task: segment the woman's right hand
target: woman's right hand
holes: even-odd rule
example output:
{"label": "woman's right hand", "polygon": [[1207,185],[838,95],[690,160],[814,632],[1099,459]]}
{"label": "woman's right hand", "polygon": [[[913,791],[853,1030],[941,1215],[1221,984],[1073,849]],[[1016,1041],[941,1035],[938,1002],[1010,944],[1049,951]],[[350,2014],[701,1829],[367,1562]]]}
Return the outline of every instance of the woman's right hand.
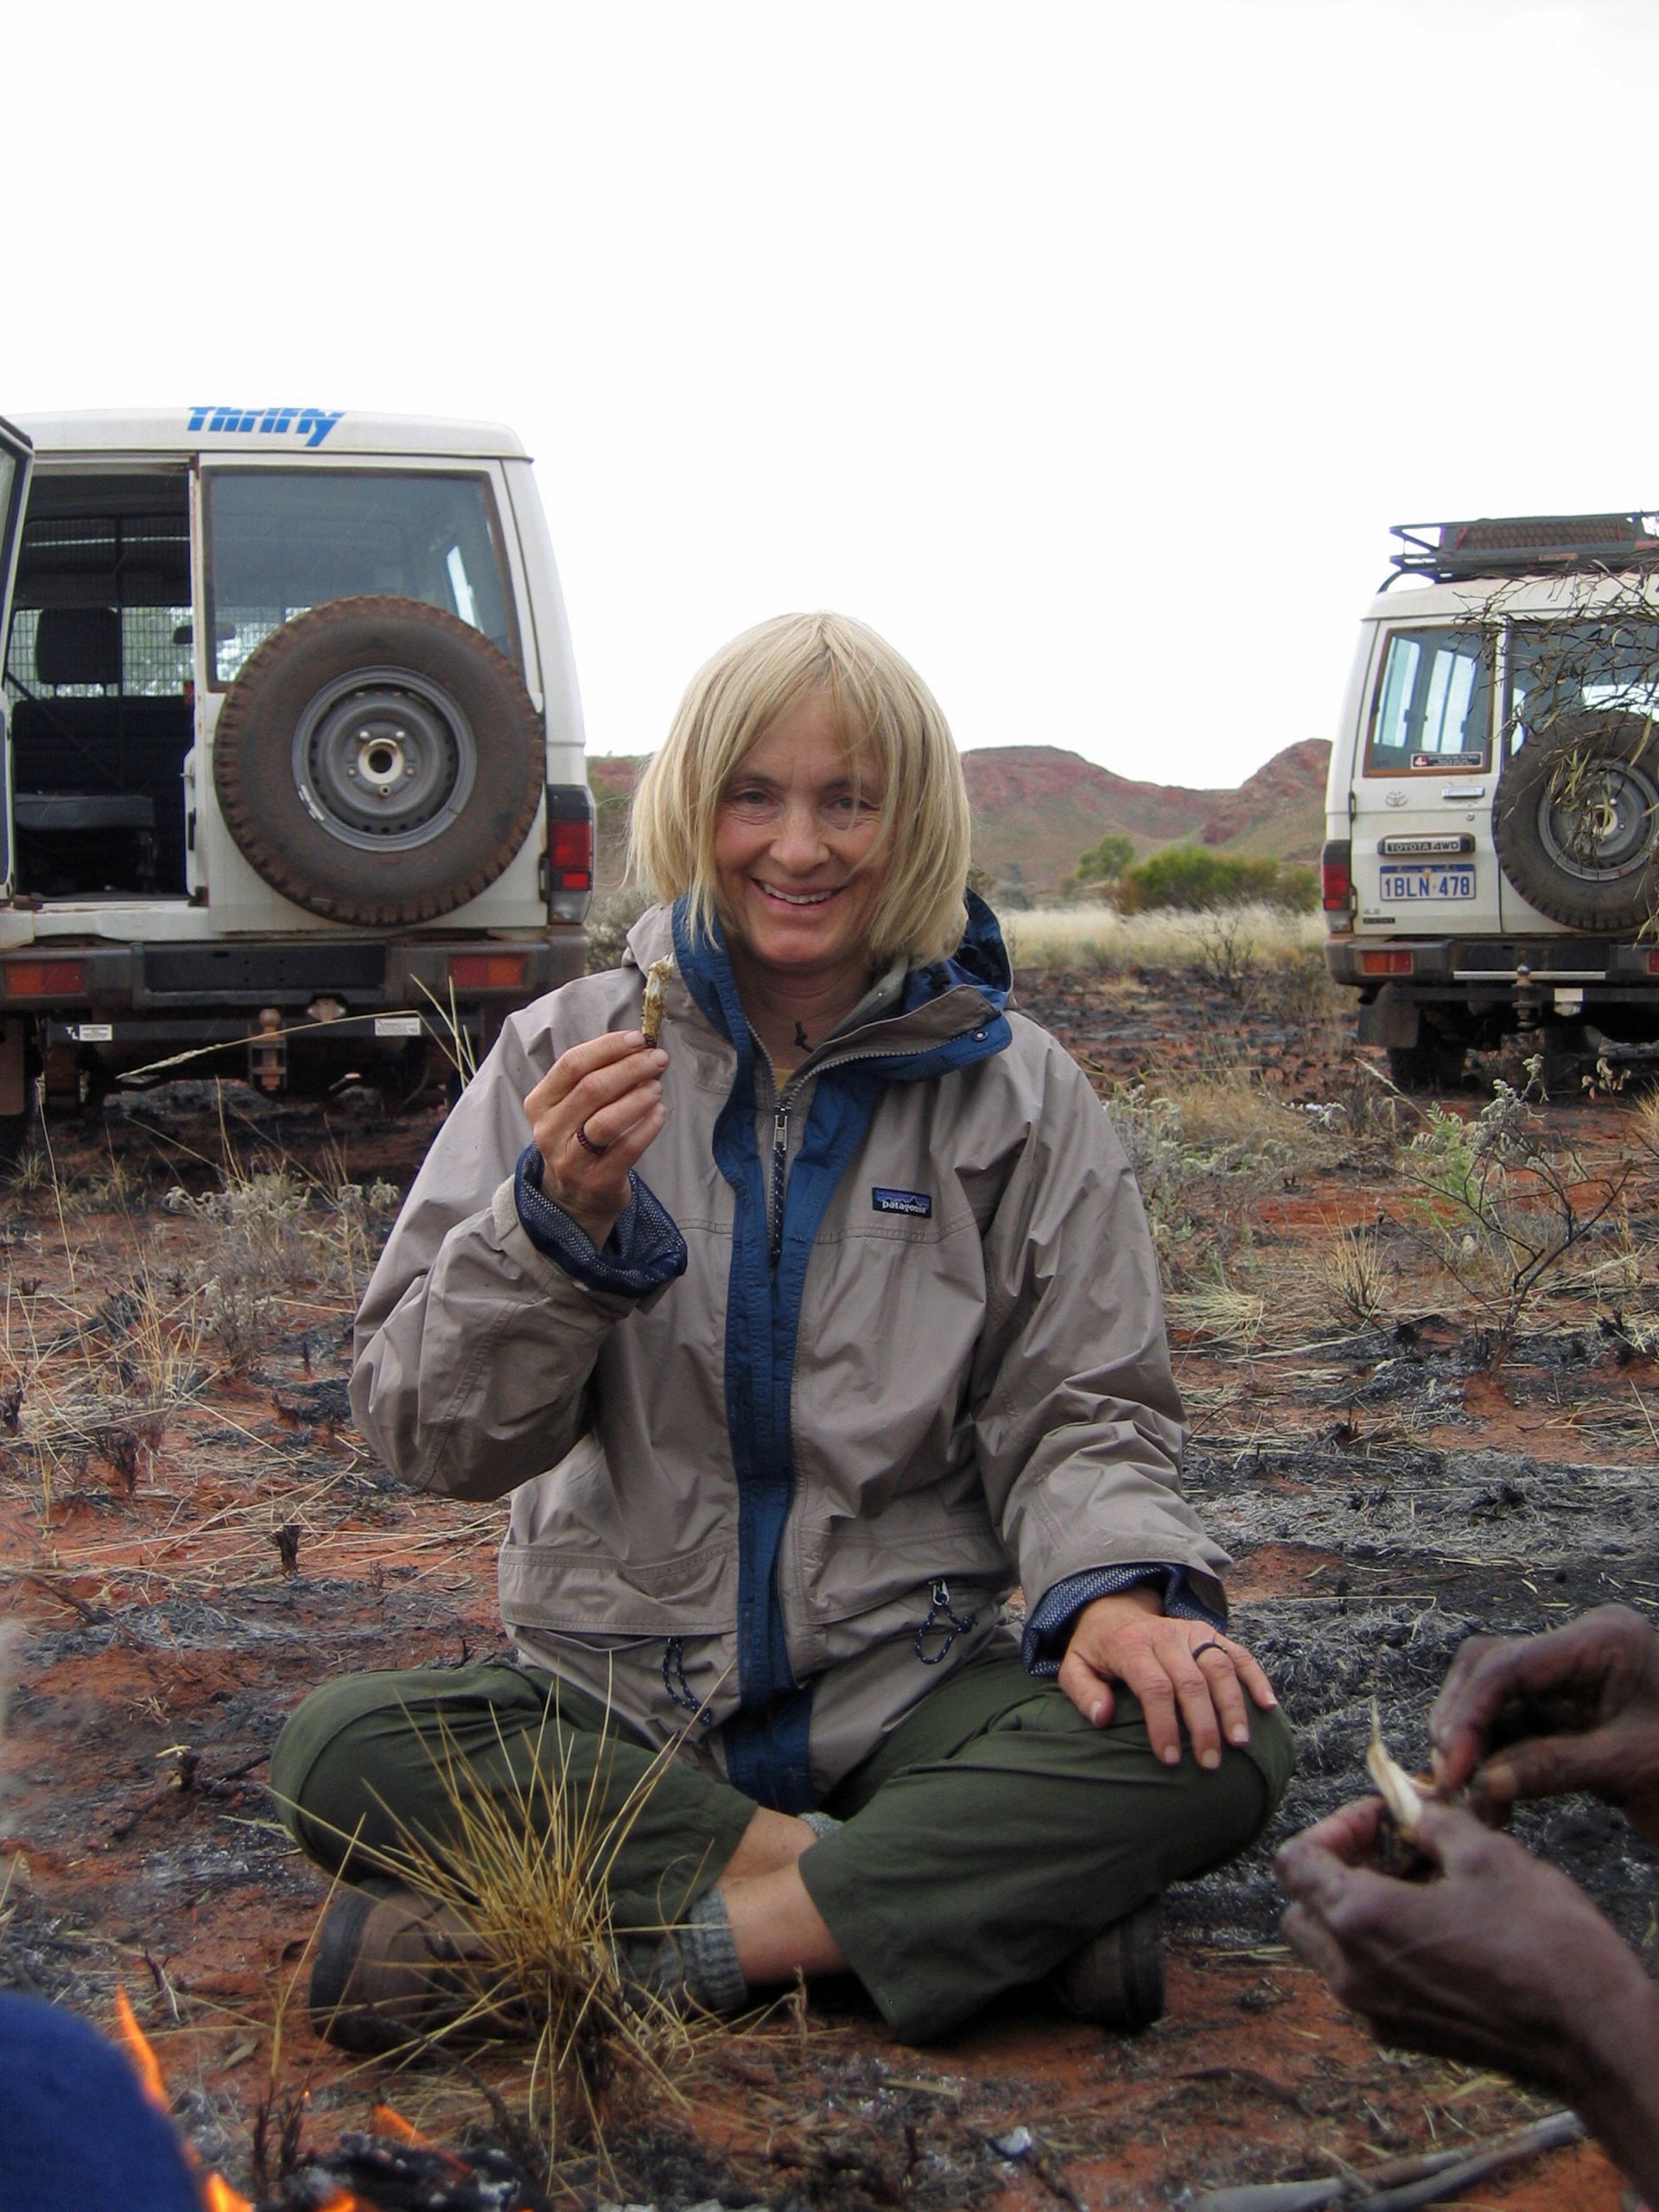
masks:
{"label": "woman's right hand", "polygon": [[570,1215],[599,1247],[606,1243],[629,1200],[629,1173],[662,1130],[666,1118],[661,1078],[669,1061],[665,1051],[647,1046],[638,1030],[607,1033],[572,1047],[562,1054],[524,1101],[534,1141],[543,1160],[543,1194]]}
{"label": "woman's right hand", "polygon": [[1430,1717],[1429,1729],[1437,1781],[1445,1793],[1471,1781],[1479,1796],[1495,1805],[1584,1789],[1619,1806],[1649,1841],[1659,1842],[1659,1636],[1642,1616],[1627,1606],[1606,1605],[1559,1630],[1533,1637],[1472,1638],[1460,1647]]}

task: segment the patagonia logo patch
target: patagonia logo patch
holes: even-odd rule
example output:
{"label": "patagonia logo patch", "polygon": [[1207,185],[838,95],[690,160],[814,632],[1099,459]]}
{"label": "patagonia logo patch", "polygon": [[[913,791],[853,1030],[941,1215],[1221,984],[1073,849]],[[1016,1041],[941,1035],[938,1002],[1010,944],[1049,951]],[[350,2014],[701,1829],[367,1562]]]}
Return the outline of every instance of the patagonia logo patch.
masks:
{"label": "patagonia logo patch", "polygon": [[933,1200],[929,1193],[877,1186],[872,1190],[873,1210],[884,1213],[905,1215],[922,1218],[931,1218]]}

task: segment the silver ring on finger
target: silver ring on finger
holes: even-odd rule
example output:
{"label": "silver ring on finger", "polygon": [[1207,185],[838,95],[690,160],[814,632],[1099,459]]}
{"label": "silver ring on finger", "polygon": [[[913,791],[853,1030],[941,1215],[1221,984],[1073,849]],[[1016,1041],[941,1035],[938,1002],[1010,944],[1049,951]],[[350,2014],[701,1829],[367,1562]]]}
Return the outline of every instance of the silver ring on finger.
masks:
{"label": "silver ring on finger", "polygon": [[587,1153],[594,1157],[602,1157],[611,1148],[608,1144],[597,1143],[588,1135],[585,1122],[578,1125],[575,1133],[576,1141]]}

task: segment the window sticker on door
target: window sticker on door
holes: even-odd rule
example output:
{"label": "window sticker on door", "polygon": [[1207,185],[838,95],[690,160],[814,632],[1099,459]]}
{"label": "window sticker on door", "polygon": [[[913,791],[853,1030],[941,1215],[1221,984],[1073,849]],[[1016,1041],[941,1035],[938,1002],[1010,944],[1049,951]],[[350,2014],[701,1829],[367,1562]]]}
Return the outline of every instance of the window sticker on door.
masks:
{"label": "window sticker on door", "polygon": [[1412,771],[1433,770],[1467,772],[1484,768],[1485,757],[1483,752],[1477,750],[1436,753],[1415,753],[1409,757],[1409,766]]}

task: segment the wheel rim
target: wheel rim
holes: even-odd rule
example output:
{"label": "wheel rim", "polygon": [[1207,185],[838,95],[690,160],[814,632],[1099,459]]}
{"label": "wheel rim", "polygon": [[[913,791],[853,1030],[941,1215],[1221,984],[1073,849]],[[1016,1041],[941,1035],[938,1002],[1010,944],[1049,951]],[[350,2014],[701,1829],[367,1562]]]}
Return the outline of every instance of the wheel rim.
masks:
{"label": "wheel rim", "polygon": [[379,668],[355,671],[323,688],[308,703],[298,721],[293,743],[293,771],[300,798],[315,820],[341,842],[364,850],[392,851],[418,848],[439,837],[463,809],[474,785],[478,757],[471,725],[454,698],[442,687],[406,670]]}
{"label": "wheel rim", "polygon": [[1659,823],[1659,785],[1643,765],[1615,761],[1567,761],[1553,779],[1537,810],[1540,840],[1550,861],[1565,874],[1582,882],[1612,882],[1641,872],[1652,857]]}

